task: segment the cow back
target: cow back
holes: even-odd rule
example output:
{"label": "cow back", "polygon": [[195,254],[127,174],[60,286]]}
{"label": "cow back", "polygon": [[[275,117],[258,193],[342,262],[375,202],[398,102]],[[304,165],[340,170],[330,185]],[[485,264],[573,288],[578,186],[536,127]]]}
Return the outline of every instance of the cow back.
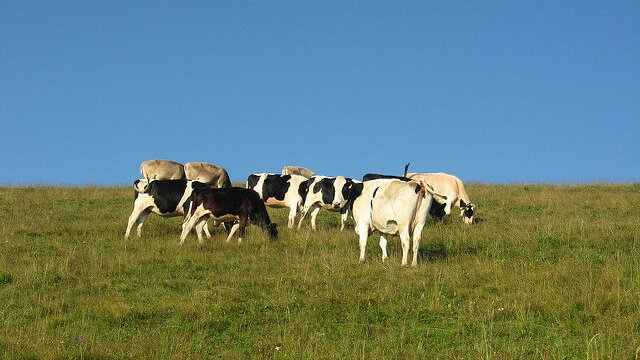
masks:
{"label": "cow back", "polygon": [[363,176],[363,181],[368,181],[380,179],[396,179],[404,181],[412,181],[409,178],[401,176],[388,175],[373,173],[368,173]]}
{"label": "cow back", "polygon": [[186,179],[183,165],[175,161],[169,160],[150,160],[142,163],[140,169],[144,178],[148,180],[167,180]]}

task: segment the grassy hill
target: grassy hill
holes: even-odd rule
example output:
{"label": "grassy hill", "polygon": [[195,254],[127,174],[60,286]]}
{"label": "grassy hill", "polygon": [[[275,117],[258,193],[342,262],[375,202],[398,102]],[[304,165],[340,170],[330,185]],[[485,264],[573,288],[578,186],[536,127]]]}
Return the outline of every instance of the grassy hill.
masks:
{"label": "grassy hill", "polygon": [[272,219],[279,223],[280,238],[271,244],[259,228],[250,228],[244,243],[224,243],[223,228],[213,228],[213,238],[200,246],[192,234],[184,246],[178,246],[181,218],[163,219],[153,214],[144,225],[142,238],[122,239],[134,194],[130,188],[5,187],[0,189],[0,352],[3,358],[276,358],[352,358],[375,359],[404,358],[588,358],[637,359],[640,355],[640,184],[559,186],[467,184],[467,190],[477,207],[478,224],[466,227],[456,215],[450,222],[431,224],[424,230],[418,268],[401,268],[399,238],[389,241],[389,261],[381,263],[377,235],[369,238],[366,264],[359,265],[357,237],[351,227],[340,233],[338,214],[320,212],[318,232],[311,231],[307,222],[301,231],[286,229],[286,210],[269,209]]}

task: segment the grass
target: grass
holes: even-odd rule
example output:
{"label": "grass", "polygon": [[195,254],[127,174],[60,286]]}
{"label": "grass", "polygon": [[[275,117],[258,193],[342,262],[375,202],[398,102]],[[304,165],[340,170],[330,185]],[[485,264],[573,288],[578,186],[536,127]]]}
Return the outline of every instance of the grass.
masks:
{"label": "grass", "polygon": [[640,184],[559,186],[468,184],[467,189],[477,207],[481,223],[466,227],[456,216],[449,222],[431,224],[424,230],[418,268],[401,268],[399,239],[389,241],[389,262],[381,263],[377,236],[370,236],[365,265],[358,264],[357,237],[351,228],[340,233],[337,213],[320,212],[319,231],[286,229],[286,210],[269,209],[272,219],[280,225],[280,238],[271,244],[259,228],[250,228],[243,244],[225,243],[222,229],[213,229],[214,238],[199,246],[193,234],[182,247],[178,245],[181,219],[151,216],[144,226],[142,238],[122,239],[134,197],[131,188],[0,187],[0,354],[2,358],[115,358],[352,358],[375,359],[404,358],[471,358],[493,359],[518,358],[639,359],[640,346]]}

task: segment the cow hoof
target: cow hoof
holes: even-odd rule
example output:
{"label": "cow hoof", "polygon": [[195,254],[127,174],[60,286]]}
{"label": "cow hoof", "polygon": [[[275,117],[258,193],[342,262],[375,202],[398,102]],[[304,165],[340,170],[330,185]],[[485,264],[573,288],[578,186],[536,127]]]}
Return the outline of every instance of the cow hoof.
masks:
{"label": "cow hoof", "polygon": [[359,263],[362,264],[366,263],[365,262],[365,259],[359,259]]}

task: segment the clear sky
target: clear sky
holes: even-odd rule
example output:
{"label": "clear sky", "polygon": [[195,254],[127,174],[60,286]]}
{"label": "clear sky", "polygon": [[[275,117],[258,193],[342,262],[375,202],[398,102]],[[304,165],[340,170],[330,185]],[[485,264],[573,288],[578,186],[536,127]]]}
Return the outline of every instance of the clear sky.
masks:
{"label": "clear sky", "polygon": [[404,162],[412,162],[412,171],[452,173],[464,180],[498,183],[640,182],[640,1],[172,1],[0,1],[0,184],[78,185],[95,184],[128,184],[138,177],[140,162],[150,159],[171,159],[182,162],[205,161],[225,167],[234,181],[244,180],[251,172],[279,172],[283,165],[303,165],[323,175],[344,175],[359,178],[366,172],[401,174]]}

